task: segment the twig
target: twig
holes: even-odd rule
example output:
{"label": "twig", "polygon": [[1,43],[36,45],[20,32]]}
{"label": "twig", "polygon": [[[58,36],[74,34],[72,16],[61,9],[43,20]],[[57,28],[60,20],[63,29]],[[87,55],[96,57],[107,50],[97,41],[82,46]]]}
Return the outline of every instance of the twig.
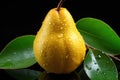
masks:
{"label": "twig", "polygon": [[65,0],[60,0],[59,4],[58,2],[57,11],[61,10],[60,9],[60,8]]}
{"label": "twig", "polygon": [[108,55],[118,61],[120,61],[120,59],[119,58],[114,56],[115,55]]}

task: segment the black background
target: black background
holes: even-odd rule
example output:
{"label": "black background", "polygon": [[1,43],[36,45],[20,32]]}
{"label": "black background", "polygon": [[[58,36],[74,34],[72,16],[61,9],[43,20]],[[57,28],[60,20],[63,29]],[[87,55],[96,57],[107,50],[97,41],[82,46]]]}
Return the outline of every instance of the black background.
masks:
{"label": "black background", "polygon": [[[56,7],[59,1],[60,0],[4,0],[0,0],[0,50],[2,50],[5,45],[10,41],[15,38],[22,35],[32,34],[36,34],[36,33],[39,29],[44,18],[48,11],[53,8]],[[87,17],[91,17],[100,19],[104,21],[110,25],[118,34],[120,34],[119,29],[120,31],[119,25],[120,27],[120,6],[119,2],[116,1],[118,0],[66,0],[63,5],[63,7],[65,7],[69,10],[73,17],[75,21],[79,20],[80,18]]]}
{"label": "black background", "polygon": [[[37,31],[38,31],[45,16],[49,10],[57,6],[59,0],[0,0],[0,52],[8,42],[15,38],[19,36],[32,34],[35,35]],[[119,29],[120,23],[120,7],[119,0],[66,0],[63,5],[63,7],[65,7],[69,10],[73,17],[75,21],[79,20],[80,18],[87,17],[91,17],[100,19],[104,21],[110,25],[118,34],[119,35],[120,35],[120,31],[119,33],[120,27]],[[2,70],[1,69],[0,75],[2,74]],[[108,37],[110,37],[109,35]]]}

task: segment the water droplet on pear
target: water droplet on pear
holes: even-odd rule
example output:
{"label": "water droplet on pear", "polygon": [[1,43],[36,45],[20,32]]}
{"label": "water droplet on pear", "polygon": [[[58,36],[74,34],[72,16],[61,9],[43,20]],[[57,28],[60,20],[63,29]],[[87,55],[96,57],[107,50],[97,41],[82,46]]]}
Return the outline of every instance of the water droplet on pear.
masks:
{"label": "water droplet on pear", "polygon": [[58,38],[62,38],[64,36],[62,32],[61,34],[58,34]]}

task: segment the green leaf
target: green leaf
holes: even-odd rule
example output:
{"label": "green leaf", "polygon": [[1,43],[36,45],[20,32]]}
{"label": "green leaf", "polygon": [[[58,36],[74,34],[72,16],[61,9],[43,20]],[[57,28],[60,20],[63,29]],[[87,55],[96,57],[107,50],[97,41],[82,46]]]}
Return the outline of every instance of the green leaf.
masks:
{"label": "green leaf", "polygon": [[76,25],[79,31],[82,35],[85,40],[86,44],[89,46],[105,52],[115,54],[120,54],[120,39],[119,37],[111,27],[107,24],[101,20],[93,18],[84,18],[80,19],[79,21],[77,21]]}
{"label": "green leaf", "polygon": [[34,80],[38,79],[41,73],[41,72],[33,70],[27,69],[22,69],[18,70],[6,70],[7,73],[17,80]]}
{"label": "green leaf", "polygon": [[2,51],[0,57],[0,69],[14,69],[25,68],[30,66],[36,63],[36,62],[33,52],[33,41],[35,37],[36,36],[30,35],[27,35],[23,36],[16,38],[7,44],[6,46]]}
{"label": "green leaf", "polygon": [[84,69],[86,73],[91,80],[118,80],[118,76],[117,69],[114,63],[110,57],[105,54],[104,54],[101,52],[97,50],[91,50],[91,48],[88,52],[84,61]]}

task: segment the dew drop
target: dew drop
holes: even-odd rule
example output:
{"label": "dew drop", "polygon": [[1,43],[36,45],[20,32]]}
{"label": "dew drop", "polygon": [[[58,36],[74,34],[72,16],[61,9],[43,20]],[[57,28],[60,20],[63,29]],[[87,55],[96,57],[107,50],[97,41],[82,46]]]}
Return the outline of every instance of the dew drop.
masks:
{"label": "dew drop", "polygon": [[103,55],[105,52],[102,51]]}
{"label": "dew drop", "polygon": [[63,28],[64,27],[60,27],[61,31]]}
{"label": "dew drop", "polygon": [[68,59],[68,55],[66,55],[65,58]]}
{"label": "dew drop", "polygon": [[66,26],[68,24],[63,24]]}
{"label": "dew drop", "polygon": [[106,73],[103,73],[103,75],[106,75]]}
{"label": "dew drop", "polygon": [[40,43],[43,44],[43,41]]}
{"label": "dew drop", "polygon": [[63,36],[63,34],[59,34],[58,37],[58,38],[62,38]]}
{"label": "dew drop", "polygon": [[43,67],[46,67],[47,65],[48,64],[43,64]]}
{"label": "dew drop", "polygon": [[101,58],[101,55],[98,55],[98,58]]}
{"label": "dew drop", "polygon": [[67,24],[62,24],[64,26]]}
{"label": "dew drop", "polygon": [[50,24],[51,24],[51,22],[47,23]]}
{"label": "dew drop", "polygon": [[93,69],[87,65],[86,64],[86,68],[89,70]]}
{"label": "dew drop", "polygon": [[42,53],[43,51],[44,50],[39,51]]}
{"label": "dew drop", "polygon": [[7,59],[8,62],[12,60],[8,59]]}
{"label": "dew drop", "polygon": [[99,72],[99,68],[97,68],[96,71]]}
{"label": "dew drop", "polygon": [[67,19],[62,20],[65,22],[66,20]]}
{"label": "dew drop", "polygon": [[94,62],[95,65],[98,63]]}
{"label": "dew drop", "polygon": [[16,55],[18,53],[15,52],[12,54]]}

